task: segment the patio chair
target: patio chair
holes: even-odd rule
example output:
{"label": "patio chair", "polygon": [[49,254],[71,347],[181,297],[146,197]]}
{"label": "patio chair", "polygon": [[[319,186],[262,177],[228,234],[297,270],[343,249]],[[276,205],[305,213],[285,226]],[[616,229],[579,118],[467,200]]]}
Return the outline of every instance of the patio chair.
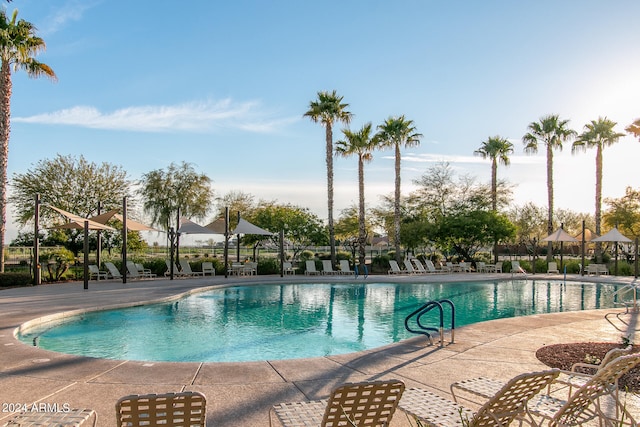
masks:
{"label": "patio chair", "polygon": [[[180,271],[175,263],[173,263],[173,275],[177,277],[186,277],[186,274]],[[165,278],[166,277],[170,276],[171,272],[171,263],[169,259],[165,260],[165,261],[167,268],[167,269],[164,274]]]}
{"label": "patio chair", "polygon": [[127,272],[127,277],[133,279],[142,279],[143,277],[142,275],[139,271],[137,266],[136,265],[133,261],[128,261],[126,262]]}
{"label": "patio chair", "polygon": [[415,268],[415,271],[420,274],[427,274],[428,272],[418,258],[412,258],[411,261],[413,264]]}
{"label": "patio chair", "polygon": [[135,264],[140,274],[141,275],[146,278],[155,278],[157,274],[153,273],[152,273],[151,269],[148,269],[144,268],[143,264],[139,263]]}
{"label": "patio chair", "polygon": [[98,280],[103,279],[107,279],[108,277],[108,272],[104,271],[100,271],[98,266],[96,265],[90,265],[88,266],[89,274],[89,280],[94,279]]}
{"label": "patio chair", "polygon": [[501,273],[503,272],[502,268],[503,264],[502,262],[497,262],[493,267],[493,272],[498,273],[498,272]]}
{"label": "patio chair", "polygon": [[412,274],[416,274],[419,272],[415,269],[414,268],[412,263],[410,259],[405,259],[404,262],[405,269],[407,273]]}
{"label": "patio chair", "polygon": [[551,273],[559,274],[559,271],[556,262],[550,262],[549,261],[548,266],[547,274],[553,274]]}
{"label": "patio chair", "polygon": [[428,273],[444,273],[444,270],[440,269],[437,269],[431,260],[427,259],[425,261],[425,265]]}
{"label": "patio chair", "polygon": [[482,273],[486,273],[488,272],[486,263],[481,261],[476,262],[476,266],[477,272]]}
{"label": "patio chair", "polygon": [[338,271],[334,270],[330,260],[322,260],[322,274],[325,275],[335,275],[339,273]]}
{"label": "patio chair", "polygon": [[[640,364],[640,352],[616,358],[598,371],[588,381],[565,400],[548,395],[542,395],[533,399],[528,406],[529,417],[532,425],[542,425],[532,417],[540,417],[543,421],[548,421],[548,426],[580,426],[592,420],[597,419],[600,425],[615,426],[620,426],[624,425],[637,426],[638,423],[623,403],[618,400],[616,384],[619,378],[632,369]],[[600,403],[602,397],[610,397],[615,407],[615,414],[604,410]]]}
{"label": "patio chair", "polygon": [[352,425],[361,427],[388,426],[397,407],[405,388],[404,382],[398,380],[348,383],[333,390],[328,400],[323,400],[306,402],[286,403],[275,405],[270,409],[269,419],[271,427],[274,414],[284,427],[296,427],[311,426],[332,427]]}
{"label": "patio chair", "polygon": [[[572,366],[571,371],[559,371],[561,375],[552,383],[555,385],[568,386],[568,394],[570,395],[573,387],[581,387],[593,376],[582,371],[588,370],[596,373],[618,357],[629,354],[634,347],[630,345],[625,348],[616,348],[611,350],[604,356],[600,365],[589,364],[585,363],[576,363]],[[493,395],[504,386],[504,382],[494,379],[483,377],[478,377],[451,383],[450,390],[453,398],[457,403],[458,397],[455,390],[466,392],[485,399]]]}
{"label": "patio chair", "polygon": [[204,272],[202,271],[194,271],[192,270],[189,262],[185,259],[180,259],[179,262],[181,270],[182,273],[187,276],[194,276],[198,275],[200,276],[204,276]]}
{"label": "patio chair", "polygon": [[283,262],[283,271],[285,275],[295,275],[295,270],[291,262]]}
{"label": "patio chair", "polygon": [[203,262],[202,265],[202,270],[203,276],[209,274],[213,276],[215,276],[216,272],[212,262]]}
{"label": "patio chair", "polygon": [[396,260],[389,260],[390,268],[390,269],[388,272],[388,274],[402,274],[404,273],[400,268]]}
{"label": "patio chair", "polygon": [[526,411],[527,402],[542,390],[559,375],[559,370],[548,370],[540,372],[527,373],[519,375],[510,380],[480,407],[476,412],[457,403],[423,389],[408,389],[404,394],[399,404],[400,409],[412,415],[428,426],[459,426],[463,425],[478,426],[507,426],[517,417],[523,415]]}
{"label": "patio chair", "polygon": [[122,279],[122,276],[120,272],[116,266],[111,262],[105,262],[104,264],[108,271],[110,277],[116,279]]}
{"label": "patio chair", "polygon": [[313,260],[307,260],[305,263],[306,268],[305,271],[305,275],[319,275],[321,272],[317,270],[316,269],[315,261]]}
{"label": "patio chair", "polygon": [[351,268],[348,260],[340,260],[339,267],[340,267],[339,274],[342,275],[353,275],[356,273]]}
{"label": "patio chair", "polygon": [[187,391],[185,392],[159,394],[131,395],[120,398],[116,404],[117,427],[145,427],[162,425],[168,427],[206,427],[206,399],[203,393]]}

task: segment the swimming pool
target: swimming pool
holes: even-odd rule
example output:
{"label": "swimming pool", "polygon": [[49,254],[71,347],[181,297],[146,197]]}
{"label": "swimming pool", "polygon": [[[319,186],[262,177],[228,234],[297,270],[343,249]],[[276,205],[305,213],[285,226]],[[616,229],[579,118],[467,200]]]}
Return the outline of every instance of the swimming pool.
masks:
{"label": "swimming pool", "polygon": [[[40,347],[59,352],[102,358],[149,361],[251,361],[314,357],[348,353],[382,346],[414,336],[404,329],[404,318],[428,300],[451,299],[456,307],[456,327],[487,320],[535,314],[613,307],[617,298],[624,299],[625,295],[615,296],[616,291],[625,285],[533,280],[509,280],[479,282],[406,284],[382,283],[278,284],[227,287],[191,295],[172,302],[111,310],[89,312],[60,321],[39,325],[23,332],[18,338],[30,345],[35,339]],[[433,327],[440,323],[435,317]]]}

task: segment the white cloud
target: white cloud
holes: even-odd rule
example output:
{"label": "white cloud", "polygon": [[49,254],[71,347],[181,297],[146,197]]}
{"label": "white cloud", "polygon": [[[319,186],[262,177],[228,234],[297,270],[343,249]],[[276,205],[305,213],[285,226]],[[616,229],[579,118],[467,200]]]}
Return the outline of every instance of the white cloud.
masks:
{"label": "white cloud", "polygon": [[101,1],[77,0],[72,0],[60,6],[44,21],[47,23],[40,28],[43,35],[50,35],[57,32],[66,26],[68,23],[80,21],[86,11],[98,5]]}
{"label": "white cloud", "polygon": [[290,124],[299,118],[273,118],[271,113],[261,110],[258,102],[252,101],[241,103],[235,103],[229,99],[215,102],[193,102],[169,106],[138,106],[124,108],[110,112],[102,112],[95,107],[87,106],[78,106],[53,112],[26,117],[12,117],[13,122],[75,126],[97,129],[137,131],[142,132],[171,132],[175,131],[206,132],[221,128],[241,130],[258,133],[270,133],[282,128],[283,124]]}

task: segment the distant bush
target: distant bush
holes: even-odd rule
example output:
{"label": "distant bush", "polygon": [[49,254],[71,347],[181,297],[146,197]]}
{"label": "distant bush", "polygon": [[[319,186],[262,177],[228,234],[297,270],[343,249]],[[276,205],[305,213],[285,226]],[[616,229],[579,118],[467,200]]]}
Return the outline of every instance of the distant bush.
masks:
{"label": "distant bush", "polygon": [[33,280],[30,273],[26,272],[5,272],[0,274],[0,287],[19,287],[32,286]]}

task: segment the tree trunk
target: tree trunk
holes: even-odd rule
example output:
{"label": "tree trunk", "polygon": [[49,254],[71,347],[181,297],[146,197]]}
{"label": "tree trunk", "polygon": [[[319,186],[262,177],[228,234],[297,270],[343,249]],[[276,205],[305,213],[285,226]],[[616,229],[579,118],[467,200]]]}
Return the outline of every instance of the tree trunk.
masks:
{"label": "tree trunk", "polygon": [[359,213],[358,217],[359,225],[358,248],[359,256],[359,263],[361,267],[365,267],[366,255],[365,251],[366,239],[365,214],[364,176],[364,166],[363,155],[359,153],[358,162],[358,170],[359,192]]}
{"label": "tree trunk", "polygon": [[[497,159],[494,155],[492,158],[491,177],[491,188],[492,206],[492,210],[497,213]],[[498,263],[498,252],[497,254],[498,247],[497,240],[494,239],[494,244],[493,248],[494,256],[494,263]]]}
{"label": "tree trunk", "polygon": [[[548,220],[547,229],[549,236],[553,231],[553,211],[554,207],[553,196],[553,152],[551,144],[547,144],[547,178],[548,200]],[[550,240],[547,247],[547,261],[552,261],[553,257],[553,244]]]}
{"label": "tree trunk", "polygon": [[[601,234],[601,216],[602,194],[602,170],[603,166],[602,149],[602,145],[598,144],[596,148],[596,179],[595,202],[595,232],[599,237]],[[596,241],[595,252],[596,259],[598,263],[602,263],[602,244]]]}
{"label": "tree trunk", "polygon": [[333,156],[332,127],[331,123],[326,123],[326,154],[327,176],[328,206],[328,223],[330,246],[331,263],[335,268],[336,262],[336,251],[334,222],[333,213],[334,199],[333,176]]}
{"label": "tree trunk", "polygon": [[394,211],[395,253],[395,258],[397,262],[401,262],[400,251],[400,210],[401,188],[401,180],[400,171],[401,161],[400,144],[396,142],[395,147],[395,188],[394,207]]}
{"label": "tree trunk", "polygon": [[0,272],[4,272],[5,268],[5,253],[4,249],[5,245],[6,221],[7,209],[7,171],[9,147],[10,127],[10,103],[12,91],[11,70],[8,62],[3,61],[0,70],[0,96],[2,99],[0,101]]}

